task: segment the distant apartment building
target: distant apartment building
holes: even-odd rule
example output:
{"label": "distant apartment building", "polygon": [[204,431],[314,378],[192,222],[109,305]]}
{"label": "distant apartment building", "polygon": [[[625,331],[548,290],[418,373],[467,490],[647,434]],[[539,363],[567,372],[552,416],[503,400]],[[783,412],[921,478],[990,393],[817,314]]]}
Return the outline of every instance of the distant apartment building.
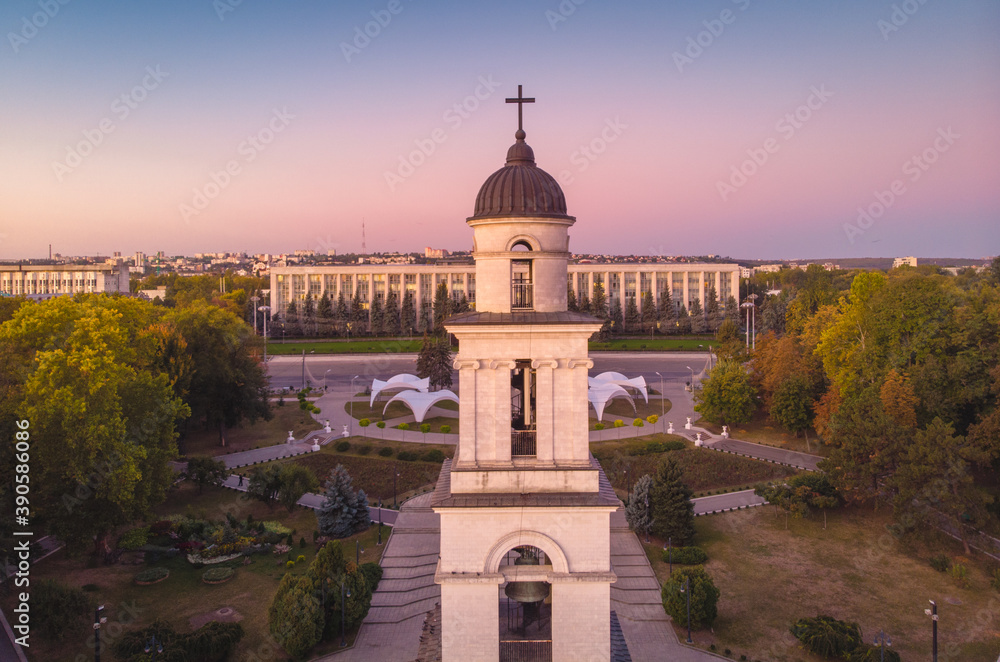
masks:
{"label": "distant apartment building", "polygon": [[898,257],[894,259],[892,267],[894,269],[901,266],[906,266],[917,267],[917,258],[912,256],[907,257]]}
{"label": "distant apartment building", "polygon": [[424,256],[425,258],[436,259],[442,259],[448,257],[450,253],[444,249],[438,249],[430,247],[425,247]]}
{"label": "distant apartment building", "polygon": [[0,293],[9,296],[22,296],[38,300],[79,293],[129,293],[129,271],[119,257],[113,264],[71,265],[0,265]]}

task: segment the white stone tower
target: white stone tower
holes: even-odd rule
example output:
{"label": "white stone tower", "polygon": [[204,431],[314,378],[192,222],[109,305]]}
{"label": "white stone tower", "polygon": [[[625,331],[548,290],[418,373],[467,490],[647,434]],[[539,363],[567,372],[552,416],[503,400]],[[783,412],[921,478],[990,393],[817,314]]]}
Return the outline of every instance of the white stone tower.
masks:
{"label": "white stone tower", "polygon": [[[506,165],[487,179],[477,197],[474,215],[466,221],[473,229],[477,279],[476,311],[449,318],[444,325],[460,342],[454,366],[459,370],[460,440],[454,461],[445,464],[431,505],[440,516],[441,556],[435,579],[441,586],[443,655],[446,662],[498,661],[514,649],[531,650],[532,659],[573,660],[610,660],[610,584],[616,579],[610,566],[609,517],[619,504],[589,454],[588,415],[588,338],[601,327],[599,319],[567,310],[568,229],[576,220],[567,214],[564,195],[554,178],[536,166],[520,122],[520,104],[534,99],[524,99],[518,87],[519,117],[515,143],[508,151]],[[524,595],[545,598],[528,604]]]}

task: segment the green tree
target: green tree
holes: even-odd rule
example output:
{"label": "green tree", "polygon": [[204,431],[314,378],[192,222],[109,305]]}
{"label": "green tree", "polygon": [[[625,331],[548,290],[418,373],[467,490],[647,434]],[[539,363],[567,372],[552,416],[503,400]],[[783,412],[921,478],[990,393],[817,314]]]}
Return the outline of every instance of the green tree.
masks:
{"label": "green tree", "polygon": [[692,325],[690,316],[683,304],[679,309],[675,328],[678,334],[684,335],[692,332]]}
{"label": "green tree", "polygon": [[706,302],[705,313],[707,330],[714,333],[719,327],[724,316],[720,306],[714,281],[710,280],[706,290]]}
{"label": "green tree", "polygon": [[651,291],[646,291],[643,295],[642,301],[641,322],[644,330],[649,331],[655,328],[658,318],[656,305]]}
{"label": "green tree", "polygon": [[589,314],[591,313],[591,304],[586,292],[582,292],[580,296],[577,306],[578,312]]}
{"label": "green tree", "polygon": [[662,539],[672,538],[674,544],[681,546],[688,545],[695,535],[692,498],[693,492],[682,482],[683,470],[671,456],[667,455],[660,461],[652,486],[649,491],[650,506],[652,518],[651,532]]}
{"label": "green tree", "polygon": [[731,360],[721,360],[711,371],[701,390],[695,394],[695,410],[708,420],[716,423],[732,425],[745,422],[751,419],[756,408],[756,393],[746,369],[743,365]]}
{"label": "green tree", "polygon": [[451,348],[447,338],[432,337],[425,336],[422,346],[417,359],[417,375],[422,378],[428,378],[433,389],[442,389],[451,388],[453,383],[452,376],[453,369]]}
{"label": "green tree", "polygon": [[780,383],[772,398],[769,414],[774,421],[797,436],[800,432],[804,432],[808,450],[808,429],[811,425],[812,415],[812,410],[811,406],[813,399],[810,386],[805,377],[799,374],[792,374]]}
{"label": "green tree", "polygon": [[705,333],[707,327],[703,309],[701,303],[697,298],[693,298],[691,302],[689,314],[690,322],[690,332],[697,334]]}
{"label": "green tree", "polygon": [[355,336],[360,336],[368,332],[368,311],[363,301],[362,301],[360,284],[357,284],[350,307],[350,314],[349,329],[353,332]]}
{"label": "green tree", "polygon": [[299,316],[298,307],[295,299],[292,299],[288,304],[285,311],[284,320],[290,324],[297,324],[299,321]]}
{"label": "green tree", "polygon": [[571,282],[567,282],[567,310],[578,313],[579,309],[577,300],[576,295]]}
{"label": "green tree", "polygon": [[372,298],[369,311],[370,319],[370,333],[373,335],[380,335],[383,331],[385,320],[385,315],[382,296],[376,293]]}
{"label": "green tree", "polygon": [[[957,532],[962,541],[966,555],[971,554],[966,523],[980,529],[989,519],[987,507],[993,500],[975,481],[976,471],[988,471],[991,464],[1000,454],[1000,440],[993,439],[980,443],[973,439],[955,435],[953,426],[936,417],[926,429],[918,431],[906,449],[904,459],[895,475],[897,491],[895,506],[897,515],[909,513],[919,518],[924,515],[941,516],[947,520],[952,530]],[[933,514],[927,511],[933,507]]]}
{"label": "green tree", "polygon": [[309,335],[310,331],[315,328],[316,309],[315,300],[311,292],[305,296],[302,314],[300,317],[300,324],[303,335]]}
{"label": "green tree", "polygon": [[593,286],[593,293],[589,308],[589,312],[597,318],[604,319],[608,318],[608,308],[607,299],[603,283],[599,282],[595,282]]}
{"label": "green tree", "polygon": [[184,474],[187,478],[199,486],[199,493],[202,493],[204,485],[218,485],[222,483],[230,473],[224,462],[216,460],[212,457],[197,456],[189,458]]}
{"label": "green tree", "polygon": [[624,325],[623,313],[620,300],[616,297],[611,304],[608,319],[611,325],[611,329],[612,333],[624,333],[625,330]]}
{"label": "green tree", "polygon": [[672,299],[669,287],[661,292],[657,314],[661,332],[665,334],[671,334],[676,332],[677,314],[674,303]]}
{"label": "green tree", "polygon": [[624,317],[624,331],[627,333],[633,333],[639,331],[641,317],[634,296],[629,296],[627,299]]}
{"label": "green tree", "polygon": [[414,294],[408,290],[403,295],[400,317],[400,323],[401,331],[410,336],[417,328],[417,323]]}
{"label": "green tree", "polygon": [[649,499],[650,490],[653,484],[653,478],[647,474],[637,480],[629,497],[628,504],[625,509],[625,513],[628,524],[636,533],[651,531],[653,520],[651,506]]}
{"label": "green tree", "polygon": [[277,498],[278,502],[290,512],[294,509],[298,501],[302,496],[318,487],[318,482],[313,472],[303,465],[292,463],[288,463],[281,467],[279,477],[279,485]]}
{"label": "green tree", "polygon": [[324,626],[324,619],[320,602],[315,597],[312,583],[308,576],[299,576],[288,573],[283,576],[268,612],[268,621],[271,634],[278,643],[294,658],[304,657],[321,640]]}
{"label": "green tree", "polygon": [[995,283],[1000,284],[1000,256],[994,257],[990,264],[989,268],[989,272],[992,278]]}
{"label": "green tree", "polygon": [[335,317],[334,307],[328,292],[324,291],[323,295],[318,301],[316,313],[317,320],[322,320],[323,334],[328,334],[331,330],[331,326]]}
{"label": "green tree", "polygon": [[[690,600],[690,621],[692,629],[711,627],[717,617],[717,605],[720,594],[711,577],[700,565],[676,569],[661,588],[661,595],[664,609],[677,625],[683,626],[687,623],[688,613],[688,605]],[[686,593],[690,590],[690,598]]]}
{"label": "green tree", "polygon": [[386,298],[382,331],[388,336],[394,337],[400,335],[401,331],[401,315],[399,298],[395,290],[390,288],[387,294]]}
{"label": "green tree", "polygon": [[453,312],[453,303],[448,294],[447,284],[443,281],[437,284],[433,307],[433,317],[435,335],[444,335],[444,320],[451,316]]}
{"label": "green tree", "polygon": [[801,618],[791,626],[791,632],[810,651],[824,658],[842,658],[850,654],[861,645],[863,641],[860,629],[857,623],[850,623],[838,620],[828,616],[821,615],[814,618]]}
{"label": "green tree", "polygon": [[247,486],[246,496],[251,499],[259,500],[271,507],[277,500],[282,486],[281,475],[281,467],[273,464],[257,467],[251,470]]}
{"label": "green tree", "polygon": [[253,423],[260,419],[269,420],[272,415],[268,399],[267,376],[261,361],[263,342],[248,325],[233,314],[202,302],[197,302],[186,308],[170,311],[165,317],[166,321],[173,324],[185,340],[194,366],[187,398],[194,420],[202,422],[207,429],[217,429],[221,445],[226,446],[225,430],[245,421]]}
{"label": "green tree", "polygon": [[354,491],[351,478],[344,467],[338,464],[326,482],[325,499],[321,507],[317,512],[317,518],[320,534],[336,538],[344,538],[360,530],[367,529],[371,522],[368,507],[368,500],[363,490]]}
{"label": "green tree", "polygon": [[345,299],[343,288],[338,295],[335,313],[336,322],[338,333],[346,333],[347,325],[351,320],[351,303]]}

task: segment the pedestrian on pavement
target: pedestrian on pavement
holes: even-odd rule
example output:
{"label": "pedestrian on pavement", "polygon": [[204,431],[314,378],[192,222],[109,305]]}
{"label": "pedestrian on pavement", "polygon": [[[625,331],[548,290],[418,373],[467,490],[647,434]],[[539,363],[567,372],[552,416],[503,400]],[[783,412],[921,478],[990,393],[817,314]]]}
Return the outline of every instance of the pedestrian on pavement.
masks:
{"label": "pedestrian on pavement", "polygon": [[239,481],[238,486],[241,487],[243,486],[243,476],[241,473],[239,476]]}

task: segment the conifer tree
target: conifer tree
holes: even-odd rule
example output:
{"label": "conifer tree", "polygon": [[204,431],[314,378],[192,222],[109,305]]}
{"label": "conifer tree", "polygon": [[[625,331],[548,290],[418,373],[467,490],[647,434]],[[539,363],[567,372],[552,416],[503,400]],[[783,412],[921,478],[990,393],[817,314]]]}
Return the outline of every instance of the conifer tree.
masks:
{"label": "conifer tree", "polygon": [[390,289],[386,297],[382,331],[387,335],[391,337],[398,336],[401,332],[401,316],[400,311],[399,298],[395,290]]}
{"label": "conifer tree", "polygon": [[317,322],[317,330],[321,321],[325,335],[329,332],[331,323],[334,317],[333,306],[328,292],[324,292],[322,297],[318,301],[316,312]]}
{"label": "conifer tree", "polygon": [[350,309],[350,321],[354,334],[359,336],[367,332],[368,312],[365,308],[361,298],[361,292],[359,286],[355,290]]}
{"label": "conifer tree", "polygon": [[630,333],[638,331],[640,322],[640,316],[635,297],[629,296],[627,300],[624,317],[624,330]]}
{"label": "conifer tree", "polygon": [[438,335],[444,335],[444,331],[443,324],[445,319],[452,315],[453,303],[448,295],[447,285],[443,281],[438,284],[436,289],[433,310],[434,333]]}
{"label": "conifer tree", "polygon": [[682,469],[673,458],[668,455],[661,460],[649,494],[652,519],[651,530],[655,535],[665,540],[670,537],[675,545],[682,546],[689,544],[695,535],[693,505],[690,500],[694,493],[682,482]]}
{"label": "conifer tree", "polygon": [[657,320],[657,309],[651,291],[646,291],[643,295],[642,302],[641,319],[644,330],[648,330],[655,328]]}
{"label": "conifer tree", "polygon": [[335,309],[335,318],[338,333],[345,333],[347,324],[351,318],[351,314],[350,303],[345,298],[343,290],[341,290],[338,297]]}
{"label": "conifer tree", "polygon": [[671,295],[670,289],[664,289],[661,294],[657,313],[661,328],[661,332],[667,334],[677,333],[677,315]]}
{"label": "conifer tree", "polygon": [[307,576],[299,576],[288,573],[282,579],[268,612],[268,620],[271,633],[289,655],[295,658],[302,658],[321,640],[325,621],[320,602],[314,597],[312,583]]}
{"label": "conifer tree", "polygon": [[677,315],[677,321],[675,327],[678,333],[683,335],[686,334],[691,333],[692,329],[691,320],[686,308],[682,305],[681,305]]}
{"label": "conifer tree", "polygon": [[326,482],[325,500],[317,513],[318,524],[321,535],[337,538],[343,538],[368,527],[371,523],[367,497],[363,490],[354,491],[351,477],[343,466],[338,464]]}
{"label": "conifer tree", "polygon": [[692,333],[700,334],[705,332],[706,324],[703,310],[699,300],[695,298],[696,299],[692,299],[689,313],[690,323],[690,329]]}
{"label": "conifer tree", "polygon": [[598,318],[605,319],[608,317],[608,309],[607,300],[603,284],[599,282],[594,284],[593,291],[593,295],[590,303],[589,312]]}
{"label": "conifer tree", "polygon": [[578,302],[577,307],[578,312],[590,314],[591,312],[591,304],[589,299],[586,293],[582,293]]}
{"label": "conifer tree", "polygon": [[414,294],[408,290],[403,295],[400,317],[400,326],[401,332],[409,335],[416,331],[417,325]]}
{"label": "conifer tree", "polygon": [[441,338],[425,335],[422,346],[417,358],[417,375],[422,378],[428,378],[433,389],[452,388],[452,358],[450,344],[446,337]]}
{"label": "conifer tree", "polygon": [[651,531],[653,522],[652,511],[652,503],[648,501],[653,481],[652,477],[647,474],[639,478],[634,487],[625,510],[626,519],[630,527],[637,533]]}
{"label": "conifer tree", "polygon": [[567,283],[567,308],[569,311],[576,312],[578,311],[578,305],[576,296],[571,283]]}
{"label": "conifer tree", "polygon": [[382,333],[385,320],[385,314],[381,295],[377,294],[372,299],[370,307],[370,331],[371,335],[378,335]]}
{"label": "conifer tree", "polygon": [[611,329],[613,333],[624,333],[622,308],[619,299],[614,299],[610,308],[610,313],[608,318],[611,323]]}

